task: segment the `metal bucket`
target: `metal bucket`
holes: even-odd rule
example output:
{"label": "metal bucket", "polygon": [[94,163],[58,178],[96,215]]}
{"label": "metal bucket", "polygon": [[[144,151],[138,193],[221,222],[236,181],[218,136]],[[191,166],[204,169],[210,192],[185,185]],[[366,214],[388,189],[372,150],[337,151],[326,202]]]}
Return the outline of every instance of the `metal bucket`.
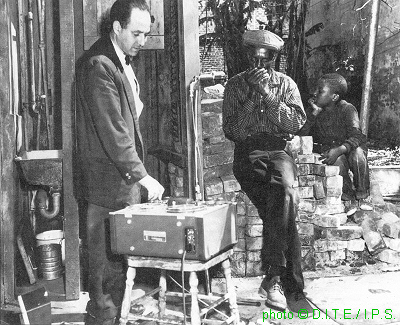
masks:
{"label": "metal bucket", "polygon": [[63,268],[61,254],[61,244],[47,244],[43,245],[37,246],[39,263],[38,267],[39,273],[43,279],[47,280],[51,280],[56,279],[62,276],[63,272]]}

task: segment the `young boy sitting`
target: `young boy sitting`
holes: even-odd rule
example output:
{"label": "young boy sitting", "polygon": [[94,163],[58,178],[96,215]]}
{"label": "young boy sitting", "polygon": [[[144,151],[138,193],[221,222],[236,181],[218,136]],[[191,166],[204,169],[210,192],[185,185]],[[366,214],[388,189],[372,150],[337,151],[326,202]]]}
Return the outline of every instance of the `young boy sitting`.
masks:
{"label": "young boy sitting", "polygon": [[[307,115],[307,121],[303,127],[298,133],[298,135],[309,135],[313,136],[314,144],[314,151],[321,154],[322,162],[328,165],[335,165],[340,167],[340,174],[343,178],[343,186],[342,201],[348,201],[356,199],[360,208],[366,210],[372,210],[372,207],[368,201],[370,185],[369,170],[367,159],[367,140],[365,135],[361,131],[358,113],[355,107],[343,99],[347,91],[347,83],[344,77],[337,73],[328,73],[319,78],[316,89],[312,97],[309,101],[310,106]],[[353,183],[350,177],[349,170],[353,173]]]}

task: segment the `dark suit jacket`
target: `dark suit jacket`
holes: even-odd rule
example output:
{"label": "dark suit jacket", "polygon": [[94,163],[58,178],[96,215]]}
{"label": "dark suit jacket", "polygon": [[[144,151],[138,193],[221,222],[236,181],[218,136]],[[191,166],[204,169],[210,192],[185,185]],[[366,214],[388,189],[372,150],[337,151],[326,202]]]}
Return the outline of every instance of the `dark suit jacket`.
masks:
{"label": "dark suit jacket", "polygon": [[77,134],[77,158],[76,162],[77,174],[76,195],[91,203],[113,209],[119,209],[131,204],[140,202],[140,186],[137,182],[147,175],[143,162],[143,144],[131,86],[124,72],[124,68],[119,60],[109,36],[108,35],[99,39],[83,56],[77,63],[76,76],[77,104],[76,118]]}

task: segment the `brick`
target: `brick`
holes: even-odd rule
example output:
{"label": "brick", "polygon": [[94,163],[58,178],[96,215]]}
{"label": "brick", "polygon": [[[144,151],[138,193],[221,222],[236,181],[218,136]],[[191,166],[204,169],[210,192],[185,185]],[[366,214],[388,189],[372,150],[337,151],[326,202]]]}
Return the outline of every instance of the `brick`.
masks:
{"label": "brick", "polygon": [[248,204],[247,207],[246,212],[248,216],[257,216],[258,218],[259,214],[257,208],[252,204]]}
{"label": "brick", "polygon": [[237,202],[237,200],[238,192],[225,192],[223,196],[224,196],[225,200],[231,202]]}
{"label": "brick", "polygon": [[373,222],[373,230],[376,231],[378,230],[377,226],[377,222],[380,218],[380,216],[377,212],[373,211],[371,211],[357,210],[352,217],[356,223],[361,224],[362,221],[366,219],[372,220]]}
{"label": "brick", "polygon": [[318,165],[322,165],[323,164],[322,161],[323,159],[321,155],[322,154],[314,153],[314,164]]}
{"label": "brick", "polygon": [[318,252],[334,251],[339,250],[343,250],[347,248],[348,242],[344,240],[335,240],[317,239],[319,240],[315,240],[314,245],[315,251]]}
{"label": "brick", "polygon": [[245,227],[247,224],[247,217],[242,215],[238,215],[236,218],[236,225],[241,227]]}
{"label": "brick", "polygon": [[330,256],[330,261],[346,260],[346,253],[345,249],[340,249],[338,250],[329,252]]}
{"label": "brick", "polygon": [[238,191],[242,188],[241,187],[239,183],[233,175],[229,175],[231,176],[225,176],[221,177],[221,178],[223,185],[224,192],[233,192]]}
{"label": "brick", "polygon": [[316,200],[312,199],[300,199],[298,207],[299,211],[309,212],[312,213],[316,210],[317,204]]}
{"label": "brick", "polygon": [[260,250],[262,249],[263,241],[263,237],[247,237],[246,240],[246,250],[251,251],[255,251]]}
{"label": "brick", "polygon": [[347,221],[347,216],[344,212],[343,214],[322,215],[316,215],[316,217],[312,220],[313,224],[322,227],[339,227],[342,223],[343,225],[343,215],[345,216]]}
{"label": "brick", "polygon": [[352,251],[347,249],[346,252],[346,261],[353,263],[355,262],[359,262],[363,264],[364,264],[363,259],[364,261],[363,255],[363,251]]}
{"label": "brick", "polygon": [[263,223],[262,219],[257,216],[248,216],[247,219],[247,224],[250,225],[262,225]]}
{"label": "brick", "polygon": [[233,147],[230,141],[224,141],[226,142],[221,142],[210,144],[203,145],[203,154],[204,156],[218,154],[218,153],[222,153],[228,151],[232,151],[233,149]]}
{"label": "brick", "polygon": [[400,221],[397,221],[393,223],[385,223],[382,227],[382,232],[387,236],[393,238],[400,238]]}
{"label": "brick", "polygon": [[330,261],[330,257],[329,252],[316,252],[314,253],[315,259],[315,263],[316,267],[323,267]]}
{"label": "brick", "polygon": [[311,174],[310,164],[297,164],[297,174],[298,176],[302,176]]}
{"label": "brick", "polygon": [[183,177],[179,176],[175,177],[175,185],[178,187],[183,187],[184,182]]}
{"label": "brick", "polygon": [[237,227],[237,237],[240,238],[244,238],[246,237],[245,233],[246,229],[245,227]]}
{"label": "brick", "polygon": [[225,164],[229,164],[233,162],[233,151],[227,151],[227,152],[211,155],[204,156],[203,160],[204,162],[204,168],[208,168]]}
{"label": "brick", "polygon": [[391,212],[386,212],[381,215],[381,219],[377,221],[377,227],[379,231],[381,231],[384,224],[387,223],[393,223],[400,220],[398,216],[395,213]]}
{"label": "brick", "polygon": [[305,198],[312,198],[314,197],[313,192],[313,188],[312,186],[308,186],[306,187],[299,187],[297,188],[298,194],[300,199]]}
{"label": "brick", "polygon": [[324,187],[322,182],[323,181],[319,182],[316,181],[313,186],[313,194],[316,199],[321,199],[326,197],[324,196],[326,196]]}
{"label": "brick", "polygon": [[396,239],[387,237],[383,237],[384,240],[387,247],[395,251],[396,251],[400,252],[400,239],[398,238]]}
{"label": "brick", "polygon": [[312,169],[314,174],[317,175],[325,177],[331,177],[339,175],[339,170],[340,172],[339,166],[331,166],[323,164],[314,164],[314,165]]}
{"label": "brick", "polygon": [[313,140],[312,136],[301,136],[300,139],[300,154],[312,154],[313,148]]}
{"label": "brick", "polygon": [[247,251],[246,253],[246,257],[247,261],[261,261],[261,251]]}
{"label": "brick", "polygon": [[314,250],[312,246],[304,246],[302,247],[301,248],[301,267],[303,271],[314,271],[316,265],[315,254]]}
{"label": "brick", "polygon": [[381,261],[392,264],[400,264],[400,253],[389,249],[386,249],[382,251],[377,255],[377,258]]}
{"label": "brick", "polygon": [[241,277],[245,276],[246,274],[246,256],[245,252],[234,252],[231,258],[231,262],[232,276]]}
{"label": "brick", "polygon": [[263,270],[262,269],[262,262],[260,261],[247,261],[246,264],[246,277],[251,277],[260,276],[264,274]]}
{"label": "brick", "polygon": [[323,204],[319,204],[317,201],[317,205],[316,208],[314,212],[316,214],[322,215],[327,214],[333,214],[344,213],[344,206],[343,204],[331,205]]}
{"label": "brick", "polygon": [[324,186],[327,188],[342,188],[343,186],[343,178],[341,175],[338,175],[334,176],[330,176],[325,178],[324,181]]}
{"label": "brick", "polygon": [[297,157],[297,163],[302,164],[313,164],[315,160],[315,159],[313,154],[299,154]]}
{"label": "brick", "polygon": [[245,232],[246,236],[253,237],[261,237],[263,234],[263,226],[261,225],[246,225],[246,230]]}
{"label": "brick", "polygon": [[324,165],[320,164],[313,164],[311,168],[312,169],[312,173],[315,175],[322,176],[324,176],[325,170]]}
{"label": "brick", "polygon": [[213,137],[219,135],[223,134],[223,131],[221,127],[222,123],[222,113],[208,112],[204,112],[201,114],[202,124],[202,132],[203,138]]}
{"label": "brick", "polygon": [[297,216],[297,220],[296,221],[308,223],[312,223],[313,219],[317,216],[315,214],[311,213],[304,212],[300,210]]}
{"label": "brick", "polygon": [[202,110],[204,112],[222,112],[222,106],[223,100],[219,98],[218,99],[214,98],[210,98],[208,99],[203,99],[201,100]]}
{"label": "brick", "polygon": [[233,164],[231,163],[227,163],[229,164],[224,164],[216,166],[205,168],[203,173],[204,181],[206,181],[214,179],[223,176],[232,174],[232,168]]}
{"label": "brick", "polygon": [[177,168],[174,164],[170,163],[168,163],[168,170],[169,174],[175,174]]}
{"label": "brick", "polygon": [[336,228],[329,228],[315,227],[314,232],[315,230],[315,238],[318,239],[342,240],[349,240],[354,239],[361,238],[363,233],[362,228],[359,226],[340,226]]}
{"label": "brick", "polygon": [[359,238],[360,239],[353,239],[348,241],[347,244],[347,249],[351,251],[355,251],[360,252],[364,251],[365,247],[365,242],[363,239]]}
{"label": "brick", "polygon": [[312,223],[298,222],[297,225],[297,229],[299,234],[309,235],[310,236],[314,236],[314,226]]}
{"label": "brick", "polygon": [[327,188],[325,189],[326,193],[326,196],[336,197],[337,196],[341,196],[342,194],[342,188]]}
{"label": "brick", "polygon": [[221,181],[217,179],[211,182],[206,183],[205,186],[205,190],[207,197],[213,195],[215,195],[223,193],[223,186],[222,181]]}
{"label": "brick", "polygon": [[386,247],[385,243],[381,235],[377,230],[375,221],[371,218],[366,218],[361,222],[361,226],[363,230],[363,237],[365,241],[369,251],[371,254],[375,254],[379,252],[381,250]]}
{"label": "brick", "polygon": [[339,175],[340,169],[340,167],[339,166],[325,165],[324,164],[325,168],[325,175],[321,175],[324,176],[328,176],[326,177],[335,176]]}
{"label": "brick", "polygon": [[301,146],[301,141],[299,136],[294,136],[294,138],[287,142],[287,146],[286,149],[293,154],[296,158],[298,154],[299,154]]}
{"label": "brick", "polygon": [[341,197],[340,195],[338,196],[327,196],[321,201],[320,202],[329,206],[334,205],[341,205],[342,203]]}
{"label": "brick", "polygon": [[239,200],[238,199],[237,208],[237,215],[244,215],[242,216],[246,215],[246,206],[244,202]]}
{"label": "brick", "polygon": [[185,196],[185,192],[183,188],[173,188],[172,191],[173,196],[176,197],[183,197]]}
{"label": "brick", "polygon": [[237,244],[233,247],[234,251],[246,251],[246,242],[244,238],[239,238]]}
{"label": "brick", "polygon": [[298,181],[299,187],[309,187],[314,185],[315,183],[315,175],[306,175],[302,176],[298,176]]}
{"label": "brick", "polygon": [[313,246],[315,241],[313,236],[305,234],[299,234],[299,238],[300,240],[301,246]]}
{"label": "brick", "polygon": [[226,141],[226,139],[224,135],[222,133],[221,135],[209,137],[207,139],[210,144],[216,144]]}

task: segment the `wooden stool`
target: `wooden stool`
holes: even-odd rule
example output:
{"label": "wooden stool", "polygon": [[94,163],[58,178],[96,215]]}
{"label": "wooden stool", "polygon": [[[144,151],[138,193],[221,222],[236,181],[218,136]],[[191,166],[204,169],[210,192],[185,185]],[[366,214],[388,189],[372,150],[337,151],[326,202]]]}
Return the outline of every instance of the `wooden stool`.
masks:
{"label": "wooden stool", "polygon": [[[204,314],[224,301],[229,299],[230,317],[223,322],[225,324],[239,324],[239,314],[236,299],[236,293],[233,285],[229,258],[233,254],[233,250],[231,249],[216,256],[207,261],[185,260],[183,267],[183,272],[190,272],[189,280],[191,300],[191,325],[199,325],[202,323],[201,318]],[[126,286],[121,310],[120,325],[126,325],[128,319],[131,303],[131,292],[136,274],[136,268],[140,267],[151,268],[156,268],[161,270],[160,280],[159,303],[159,316],[158,320],[162,320],[165,314],[166,304],[166,270],[177,271],[182,271],[182,261],[178,259],[159,258],[153,257],[127,256],[128,268],[127,273]],[[207,309],[200,311],[198,303],[199,294],[198,293],[198,278],[196,272],[208,270],[211,267],[222,262],[224,274],[226,281],[226,289],[227,293],[222,297],[218,297],[211,295],[205,297],[204,299],[215,300]],[[135,320],[142,319],[155,320],[154,318],[150,318],[143,316],[134,316]]]}

